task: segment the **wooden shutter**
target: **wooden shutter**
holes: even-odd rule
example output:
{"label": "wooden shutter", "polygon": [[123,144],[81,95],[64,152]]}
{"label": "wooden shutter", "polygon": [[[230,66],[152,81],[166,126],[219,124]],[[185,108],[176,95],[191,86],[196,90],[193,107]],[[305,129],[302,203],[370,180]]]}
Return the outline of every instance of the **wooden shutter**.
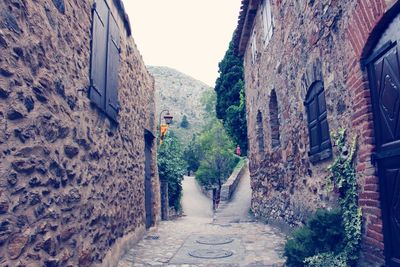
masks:
{"label": "wooden shutter", "polygon": [[309,101],[307,104],[308,118],[308,123],[310,142],[310,154],[314,154],[318,152],[320,143],[319,142],[319,133],[318,112],[318,103],[316,100],[314,95]]}
{"label": "wooden shutter", "polygon": [[331,148],[330,136],[328,123],[327,118],[327,111],[326,107],[325,94],[323,88],[321,89],[318,96],[319,113],[320,133],[320,151],[322,151],[326,149]]}
{"label": "wooden shutter", "polygon": [[107,6],[104,0],[97,0],[93,12],[92,40],[91,63],[91,69],[90,73],[91,81],[91,88],[89,93],[89,97],[93,103],[97,105],[100,108],[104,110],[105,104],[104,98],[106,89],[106,68],[107,64],[106,60],[107,50],[107,35],[108,27],[109,11]]}
{"label": "wooden shutter", "polygon": [[322,82],[316,82],[312,87],[308,93],[306,102],[305,103],[307,110],[308,119],[308,123],[310,142],[310,150],[309,154],[312,155],[323,151],[327,149],[331,148],[330,136],[328,123],[327,118],[327,111],[326,106],[325,95],[323,86]]}
{"label": "wooden shutter", "polygon": [[118,77],[120,61],[119,50],[120,52],[120,35],[119,30],[117,24],[110,12],[109,21],[108,49],[107,63],[107,67],[106,100],[106,113],[116,122],[119,109],[118,96]]}

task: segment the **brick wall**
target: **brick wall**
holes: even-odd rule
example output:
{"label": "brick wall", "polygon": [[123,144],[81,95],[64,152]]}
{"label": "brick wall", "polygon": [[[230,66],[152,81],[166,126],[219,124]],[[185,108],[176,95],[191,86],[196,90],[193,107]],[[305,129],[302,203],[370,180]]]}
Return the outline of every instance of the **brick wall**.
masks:
{"label": "brick wall", "polygon": [[[120,31],[121,43],[118,95],[120,106],[118,125],[114,123],[90,102],[88,95],[90,85],[89,72],[91,47],[92,1],[64,0],[5,0],[0,2],[0,196],[0,266],[83,266],[105,264],[113,265],[113,259],[123,251],[124,245],[139,237],[144,232],[144,128],[155,133],[154,116],[154,81],[147,71],[140,55],[132,38],[128,36],[127,18],[119,1],[108,1]],[[159,220],[159,188],[155,157],[156,149],[152,146],[152,175],[154,220]]]}
{"label": "brick wall", "polygon": [[386,1],[382,0],[374,1],[358,1],[357,7],[351,14],[351,18],[347,31],[348,42],[350,42],[353,53],[349,55],[347,66],[347,70],[349,74],[346,81],[347,88],[353,92],[353,102],[352,127],[358,133],[362,147],[359,149],[357,157],[357,173],[360,187],[359,204],[362,208],[364,221],[363,250],[363,255],[366,261],[379,264],[384,264],[384,250],[381,207],[379,192],[379,180],[377,175],[375,166],[371,163],[371,158],[375,148],[374,143],[374,129],[370,90],[366,71],[362,69],[360,63],[364,58],[369,56],[373,47],[379,39],[380,35],[387,25],[389,20],[396,14],[388,15],[389,11],[396,1]]}

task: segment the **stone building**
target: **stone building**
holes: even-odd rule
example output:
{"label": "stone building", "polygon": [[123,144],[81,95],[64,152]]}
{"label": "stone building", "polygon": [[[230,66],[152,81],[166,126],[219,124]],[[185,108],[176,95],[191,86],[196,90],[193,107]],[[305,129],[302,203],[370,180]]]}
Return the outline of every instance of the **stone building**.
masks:
{"label": "stone building", "polygon": [[159,186],[156,163],[155,126],[154,80],[148,72],[133,40],[129,21],[120,0],[37,0],[33,1],[17,0],[2,0],[0,6],[0,266],[86,266],[93,265],[114,266],[114,262],[128,244],[141,237],[146,229],[159,219]]}
{"label": "stone building", "polygon": [[349,137],[358,136],[358,148],[355,160],[359,190],[359,201],[363,214],[362,260],[369,266],[381,266],[385,261],[387,266],[400,266],[400,212],[399,208],[400,184],[400,73],[397,42],[400,36],[400,3],[393,0],[362,0],[350,1],[242,0],[242,8],[236,33],[235,44],[237,53],[244,56],[250,166],[253,194],[251,207],[257,216],[295,226],[305,221],[309,215],[319,207],[331,207],[337,205],[337,196],[326,188],[325,180],[328,175],[327,167],[333,160],[335,149],[329,133],[342,127],[346,129]]}

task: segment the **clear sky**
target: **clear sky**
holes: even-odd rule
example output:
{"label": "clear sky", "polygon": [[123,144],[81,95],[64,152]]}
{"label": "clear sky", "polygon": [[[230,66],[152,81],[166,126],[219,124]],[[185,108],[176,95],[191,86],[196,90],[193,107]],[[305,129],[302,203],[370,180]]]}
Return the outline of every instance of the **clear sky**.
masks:
{"label": "clear sky", "polygon": [[127,12],[129,16],[132,28],[132,35],[147,65],[162,66],[167,66],[178,70],[214,87],[218,72],[218,64],[222,59],[227,49],[233,33],[236,27],[240,9],[241,0],[123,0]]}

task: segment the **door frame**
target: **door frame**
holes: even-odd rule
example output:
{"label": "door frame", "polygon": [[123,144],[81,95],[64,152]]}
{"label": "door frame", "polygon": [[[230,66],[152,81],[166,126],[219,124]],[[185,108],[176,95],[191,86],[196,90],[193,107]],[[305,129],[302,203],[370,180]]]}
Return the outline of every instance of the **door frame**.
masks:
{"label": "door frame", "polygon": [[375,147],[376,151],[372,154],[372,162],[377,169],[377,171],[379,182],[379,187],[380,207],[382,215],[382,221],[384,245],[384,254],[386,263],[391,263],[391,259],[393,248],[391,243],[392,239],[390,238],[391,234],[390,225],[390,209],[387,204],[386,188],[386,184],[383,180],[385,175],[384,172],[384,167],[381,166],[383,160],[400,155],[400,149],[394,149],[380,150],[380,142],[382,134],[380,130],[379,120],[380,118],[379,113],[379,95],[377,95],[377,78],[375,74],[375,70],[373,63],[384,56],[390,50],[397,46],[397,42],[389,41],[364,61],[365,66],[367,67],[369,86],[370,87],[373,121],[375,138]]}

